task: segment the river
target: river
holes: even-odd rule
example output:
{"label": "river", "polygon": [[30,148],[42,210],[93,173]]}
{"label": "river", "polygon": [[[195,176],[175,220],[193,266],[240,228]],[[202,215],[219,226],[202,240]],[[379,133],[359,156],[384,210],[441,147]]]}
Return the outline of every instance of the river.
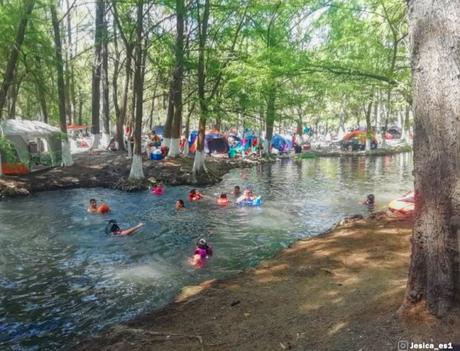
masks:
{"label": "river", "polygon": [[[412,154],[370,158],[322,158],[299,161],[284,160],[250,169],[234,169],[217,185],[200,188],[207,198],[195,203],[186,202],[186,210],[177,212],[173,207],[178,198],[186,199],[190,186],[168,187],[164,196],[156,197],[147,192],[127,193],[105,189],[78,189],[40,193],[26,198],[7,200],[0,203],[0,349],[43,350],[63,349],[80,336],[98,332],[103,328],[167,304],[185,286],[209,279],[224,277],[255,265],[296,240],[319,234],[347,215],[368,213],[360,203],[368,193],[375,193],[377,208],[384,208],[389,201],[412,189]],[[216,205],[216,195],[224,191],[230,193],[234,185],[251,186],[265,201],[261,207],[243,208],[232,205],[223,208]],[[215,254],[202,270],[190,268],[187,261],[193,252],[196,239],[205,237],[213,246]],[[104,234],[105,222],[114,217],[123,227],[145,222],[144,230],[130,237],[115,237]],[[90,198],[107,201],[114,212],[105,217],[90,215],[85,211]]]}

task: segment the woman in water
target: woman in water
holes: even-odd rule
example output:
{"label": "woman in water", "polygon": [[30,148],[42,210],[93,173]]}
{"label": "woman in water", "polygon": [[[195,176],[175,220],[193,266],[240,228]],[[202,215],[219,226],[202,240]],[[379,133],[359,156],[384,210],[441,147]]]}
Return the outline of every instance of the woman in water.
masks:
{"label": "woman in water", "polygon": [[196,267],[202,268],[207,259],[213,255],[213,251],[211,247],[207,244],[206,240],[202,238],[197,243],[191,263]]}
{"label": "woman in water", "polygon": [[194,201],[201,200],[203,197],[204,196],[195,189],[192,189],[189,193],[189,199],[190,201]]}
{"label": "woman in water", "polygon": [[143,223],[139,223],[139,224],[133,227],[126,229],[121,229],[118,225],[116,220],[109,220],[109,221],[105,229],[106,234],[111,234],[115,235],[128,236],[133,234],[139,229],[145,225]]}

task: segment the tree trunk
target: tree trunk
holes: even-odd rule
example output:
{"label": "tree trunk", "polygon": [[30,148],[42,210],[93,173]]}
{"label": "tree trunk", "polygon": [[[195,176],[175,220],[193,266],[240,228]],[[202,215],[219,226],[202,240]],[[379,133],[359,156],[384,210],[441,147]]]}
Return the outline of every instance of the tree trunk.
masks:
{"label": "tree trunk", "polygon": [[91,111],[92,117],[92,133],[94,137],[92,148],[95,149],[99,148],[100,134],[100,85],[101,81],[102,59],[101,55],[103,38],[104,15],[105,9],[104,0],[97,0],[96,5],[95,28],[95,36],[94,45],[95,49],[92,72],[92,107]]}
{"label": "tree trunk", "polygon": [[170,158],[178,156],[180,152],[180,148],[179,148],[182,129],[182,112],[183,108],[182,103],[182,88],[183,72],[184,50],[184,17],[185,7],[184,0],[176,0],[176,30],[175,63],[175,67],[173,81],[173,91],[174,111],[174,115],[171,127],[171,139],[169,153]]}
{"label": "tree trunk", "polygon": [[139,1],[137,5],[136,37],[135,56],[135,68],[134,85],[135,105],[135,115],[134,138],[134,143],[133,158],[129,178],[132,179],[143,179],[144,177],[142,162],[141,138],[142,134],[143,104],[143,81],[144,81],[142,72],[143,54],[142,40],[143,38],[143,2]]}
{"label": "tree trunk", "polygon": [[51,5],[50,8],[51,15],[54,35],[55,53],[56,59],[57,81],[58,95],[58,105],[60,121],[60,127],[62,132],[66,133],[67,131],[66,111],[65,104],[66,99],[65,96],[65,91],[64,74],[63,67],[62,48],[60,31],[59,22],[56,11],[55,5]]}
{"label": "tree trunk", "polygon": [[[58,99],[58,105],[60,121],[60,128],[63,133],[67,133],[67,127],[65,99],[65,88],[63,64],[62,51],[62,47],[59,22],[56,11],[56,7],[54,5],[50,5],[50,10],[51,14],[54,37],[56,61],[57,77]],[[71,166],[73,163],[70,151],[69,141],[68,141],[67,136],[62,141],[62,166]]]}
{"label": "tree trunk", "polygon": [[205,164],[205,155],[204,151],[205,143],[205,136],[206,124],[208,112],[208,108],[205,93],[205,85],[206,81],[205,70],[205,52],[207,37],[207,33],[210,8],[209,0],[205,0],[203,16],[199,25],[199,46],[198,69],[198,97],[200,110],[199,129],[198,127],[197,146],[194,161],[192,172],[195,175],[204,171],[207,172]]}
{"label": "tree trunk", "polygon": [[2,117],[3,109],[5,105],[6,100],[8,91],[13,80],[17,62],[21,48],[23,42],[28,20],[31,14],[35,4],[35,0],[25,0],[24,13],[21,18],[19,23],[14,45],[12,47],[9,53],[8,59],[4,75],[2,84],[0,88],[0,120]]}
{"label": "tree trunk", "polygon": [[268,94],[267,104],[266,121],[266,131],[264,149],[264,154],[269,155],[271,152],[271,141],[273,136],[274,122],[276,118],[276,111],[275,107],[276,91],[275,87],[271,87],[271,88]]}
{"label": "tree trunk", "polygon": [[371,118],[373,102],[371,101],[370,101],[367,107],[366,112],[366,127],[367,131],[366,136],[366,141],[365,150],[371,150],[371,146],[373,133],[372,129]]}
{"label": "tree trunk", "polygon": [[174,117],[174,93],[173,89],[174,89],[173,85],[174,83],[172,79],[169,84],[168,101],[167,117],[165,123],[163,132],[163,136],[162,145],[166,146],[169,148],[170,147],[171,135],[172,124]]}
{"label": "tree trunk", "polygon": [[108,37],[107,22],[105,13],[104,12],[103,25],[102,31],[103,41],[101,50],[102,62],[102,72],[101,76],[102,84],[102,124],[103,128],[102,132],[102,140],[101,144],[104,149],[107,148],[110,142],[110,118],[109,95],[109,81],[108,58]]}
{"label": "tree trunk", "polygon": [[428,0],[411,0],[409,4],[409,20],[412,62],[412,80],[415,123],[414,154],[415,194],[415,218],[414,229],[411,241],[412,249],[410,268],[405,300],[401,312],[408,312],[412,306],[419,305],[425,307],[435,315],[446,318],[453,305],[459,301],[460,283],[458,254],[459,250],[460,216],[460,125],[458,119],[460,108],[458,97],[460,93],[460,77],[456,69],[460,44],[458,37],[460,30],[460,3],[452,0],[439,0],[435,2]]}
{"label": "tree trunk", "polygon": [[75,99],[74,78],[73,61],[74,57],[73,52],[72,31],[72,27],[71,6],[69,0],[66,0],[67,18],[67,40],[66,63],[66,106],[68,119],[68,123],[71,124],[75,122]]}
{"label": "tree trunk", "polygon": [[113,29],[113,39],[115,55],[116,55],[114,62],[114,67],[112,79],[112,90],[113,102],[115,111],[116,123],[116,138],[118,146],[118,150],[125,150],[124,140],[123,123],[124,125],[123,119],[122,112],[120,108],[118,97],[118,79],[120,72],[120,53],[118,49],[118,39],[116,23],[114,18]]}

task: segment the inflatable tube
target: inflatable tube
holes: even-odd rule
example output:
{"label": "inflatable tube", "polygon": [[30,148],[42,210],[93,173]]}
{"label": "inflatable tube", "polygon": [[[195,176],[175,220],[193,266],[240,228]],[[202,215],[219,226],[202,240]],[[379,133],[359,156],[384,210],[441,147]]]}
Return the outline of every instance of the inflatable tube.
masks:
{"label": "inflatable tube", "polygon": [[410,217],[408,216],[413,216],[415,211],[415,206],[414,193],[412,192],[413,193],[409,193],[402,197],[398,199],[392,201],[388,206],[389,210],[392,212],[400,215]]}
{"label": "inflatable tube", "polygon": [[151,188],[151,193],[154,195],[160,196],[164,194],[165,193],[165,189],[162,187]]}
{"label": "inflatable tube", "polygon": [[221,206],[224,206],[228,204],[229,202],[230,201],[226,198],[218,198],[217,200],[217,204]]}
{"label": "inflatable tube", "polygon": [[102,204],[98,206],[97,211],[97,213],[102,214],[106,214],[110,212],[110,208],[107,204],[103,203]]}
{"label": "inflatable tube", "polygon": [[239,203],[240,206],[248,206],[255,207],[260,206],[262,205],[262,201],[260,195],[253,200],[244,200],[240,202]]}
{"label": "inflatable tube", "polygon": [[192,201],[197,201],[202,199],[202,195],[198,194],[194,196],[189,196],[189,200]]}

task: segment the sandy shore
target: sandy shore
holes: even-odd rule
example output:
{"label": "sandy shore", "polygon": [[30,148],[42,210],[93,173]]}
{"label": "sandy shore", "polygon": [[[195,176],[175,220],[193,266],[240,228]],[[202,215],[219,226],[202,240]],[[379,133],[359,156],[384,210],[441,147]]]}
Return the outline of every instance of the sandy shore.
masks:
{"label": "sandy shore", "polygon": [[457,321],[449,320],[443,323],[424,317],[400,319],[396,313],[403,299],[409,260],[409,242],[412,223],[405,221],[396,221],[381,217],[377,219],[361,220],[339,226],[329,233],[307,240],[300,241],[271,260],[263,263],[257,267],[227,280],[203,282],[200,286],[185,287],[175,301],[163,309],[109,329],[97,336],[83,341],[74,348],[82,350],[304,350],[398,350],[398,340],[434,342],[460,342],[460,331]]}
{"label": "sandy shore", "polygon": [[[53,168],[23,176],[5,177],[0,177],[0,197],[7,197],[22,196],[41,191],[77,188],[102,187],[113,188],[128,177],[131,163],[126,153],[118,152],[88,152],[74,155],[74,165],[70,167],[61,167]],[[170,185],[187,185],[191,184],[204,185],[213,184],[219,182],[222,176],[227,173],[230,169],[248,167],[270,161],[263,159],[235,159],[208,157],[205,162],[209,172],[207,178],[193,179],[191,174],[193,163],[193,159],[189,157],[181,157],[176,159],[158,161],[144,160],[144,173],[147,178],[152,178]]]}

